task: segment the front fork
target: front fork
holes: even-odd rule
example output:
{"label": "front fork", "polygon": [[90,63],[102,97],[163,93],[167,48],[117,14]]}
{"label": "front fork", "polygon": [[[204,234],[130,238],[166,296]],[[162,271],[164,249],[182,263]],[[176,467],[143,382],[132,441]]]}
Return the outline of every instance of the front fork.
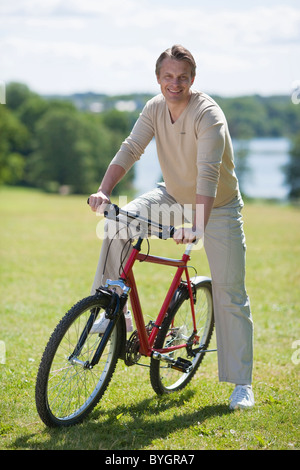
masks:
{"label": "front fork", "polygon": [[86,369],[91,369],[98,363],[110,337],[112,331],[114,327],[119,319],[128,298],[127,292],[123,292],[120,296],[115,291],[111,291],[111,302],[105,310],[105,317],[110,320],[91,361],[82,361],[77,357],[79,356],[95,320],[101,308],[98,308],[96,313],[94,308],[81,334],[78,342],[73,352],[68,359],[72,364],[81,366]]}

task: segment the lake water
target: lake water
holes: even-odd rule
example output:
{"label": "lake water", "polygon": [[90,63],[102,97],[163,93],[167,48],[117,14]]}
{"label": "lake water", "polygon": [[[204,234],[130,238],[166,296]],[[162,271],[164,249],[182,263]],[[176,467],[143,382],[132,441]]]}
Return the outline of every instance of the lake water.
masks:
{"label": "lake water", "polygon": [[[246,195],[250,197],[265,198],[274,198],[283,200],[287,197],[288,189],[284,184],[284,175],[281,167],[288,162],[289,156],[290,140],[283,138],[263,138],[261,139],[252,139],[247,144],[248,152],[247,161],[248,171],[243,183],[243,190]],[[144,154],[136,165],[135,186],[139,194],[154,188],[157,181],[161,181],[161,173],[156,151],[155,141],[153,140],[148,146]],[[236,152],[242,143],[239,141],[235,140],[232,144]]]}

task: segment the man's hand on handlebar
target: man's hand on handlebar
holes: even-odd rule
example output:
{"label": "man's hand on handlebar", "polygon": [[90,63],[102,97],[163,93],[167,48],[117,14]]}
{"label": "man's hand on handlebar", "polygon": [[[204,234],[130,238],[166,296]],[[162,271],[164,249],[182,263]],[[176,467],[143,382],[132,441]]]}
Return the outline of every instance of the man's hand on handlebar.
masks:
{"label": "man's hand on handlebar", "polygon": [[[130,219],[142,220],[150,226],[157,227],[162,231],[164,227],[160,224],[155,223],[136,214],[124,211],[117,206],[112,204],[109,198],[106,194],[101,191],[93,194],[89,197],[87,201],[93,211],[102,214],[106,217],[113,219],[120,214],[124,215]],[[170,236],[159,236],[163,234],[159,232],[157,235],[160,238],[173,238],[176,244],[188,244],[197,243],[203,235],[203,230],[195,228],[182,227],[176,230],[174,227],[166,227],[168,229],[167,232]],[[113,211],[112,217],[110,213],[110,209],[114,210]],[[106,209],[108,205],[110,208]]]}
{"label": "man's hand on handlebar", "polygon": [[194,243],[198,240],[203,236],[203,232],[199,230],[193,228],[181,227],[175,231],[173,238],[176,244],[187,244]]}
{"label": "man's hand on handlebar", "polygon": [[107,204],[110,204],[110,200],[108,196],[104,193],[101,191],[98,192],[93,194],[89,197],[88,202],[93,212],[98,212],[99,214],[103,214],[106,208]]}

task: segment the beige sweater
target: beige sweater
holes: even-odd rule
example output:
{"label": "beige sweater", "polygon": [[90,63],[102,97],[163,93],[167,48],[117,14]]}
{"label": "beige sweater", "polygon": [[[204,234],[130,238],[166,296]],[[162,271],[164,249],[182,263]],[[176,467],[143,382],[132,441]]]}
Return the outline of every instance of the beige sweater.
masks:
{"label": "beige sweater", "polygon": [[225,116],[220,108],[211,97],[201,92],[193,91],[188,105],[178,119],[172,123],[167,105],[164,98],[161,94],[148,101],[138,119],[130,135],[124,142],[111,163],[121,165],[127,172],[140,157],[151,140],[155,137],[159,161],[168,193],[174,197],[180,204],[195,204],[196,194],[215,197],[214,207],[223,206],[232,200],[239,192],[237,179],[234,171],[233,152],[231,140]]}

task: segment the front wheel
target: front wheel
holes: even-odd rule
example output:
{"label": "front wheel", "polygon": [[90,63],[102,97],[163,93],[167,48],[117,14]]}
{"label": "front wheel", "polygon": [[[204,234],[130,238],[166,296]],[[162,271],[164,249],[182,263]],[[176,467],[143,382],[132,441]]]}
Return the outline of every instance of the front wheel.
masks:
{"label": "front wheel", "polygon": [[[161,360],[151,358],[150,373],[151,384],[155,392],[158,394],[170,393],[184,388],[190,381],[196,372],[204,357],[205,353],[200,351],[207,349],[213,332],[214,324],[212,289],[210,280],[197,279],[193,282],[196,296],[195,311],[198,341],[198,351],[194,356],[190,356],[190,351],[186,348],[177,349],[169,354],[170,359],[175,360],[179,358],[191,362],[191,367],[187,372],[178,370],[171,367],[171,365]],[[187,292],[187,287],[179,290],[173,303],[170,307],[155,341],[155,349],[160,349],[182,344],[186,343],[187,339],[193,334],[193,326],[190,299]]]}
{"label": "front wheel", "polygon": [[85,298],[72,307],[65,315],[55,329],[47,345],[41,360],[36,383],[36,407],[41,419],[47,426],[54,427],[74,425],[82,421],[92,410],[101,398],[109,383],[116,366],[122,341],[122,324],[119,320],[111,332],[108,341],[97,365],[92,368],[84,366],[91,361],[103,335],[93,334],[86,334],[95,320],[108,306],[108,297],[102,294]]}

